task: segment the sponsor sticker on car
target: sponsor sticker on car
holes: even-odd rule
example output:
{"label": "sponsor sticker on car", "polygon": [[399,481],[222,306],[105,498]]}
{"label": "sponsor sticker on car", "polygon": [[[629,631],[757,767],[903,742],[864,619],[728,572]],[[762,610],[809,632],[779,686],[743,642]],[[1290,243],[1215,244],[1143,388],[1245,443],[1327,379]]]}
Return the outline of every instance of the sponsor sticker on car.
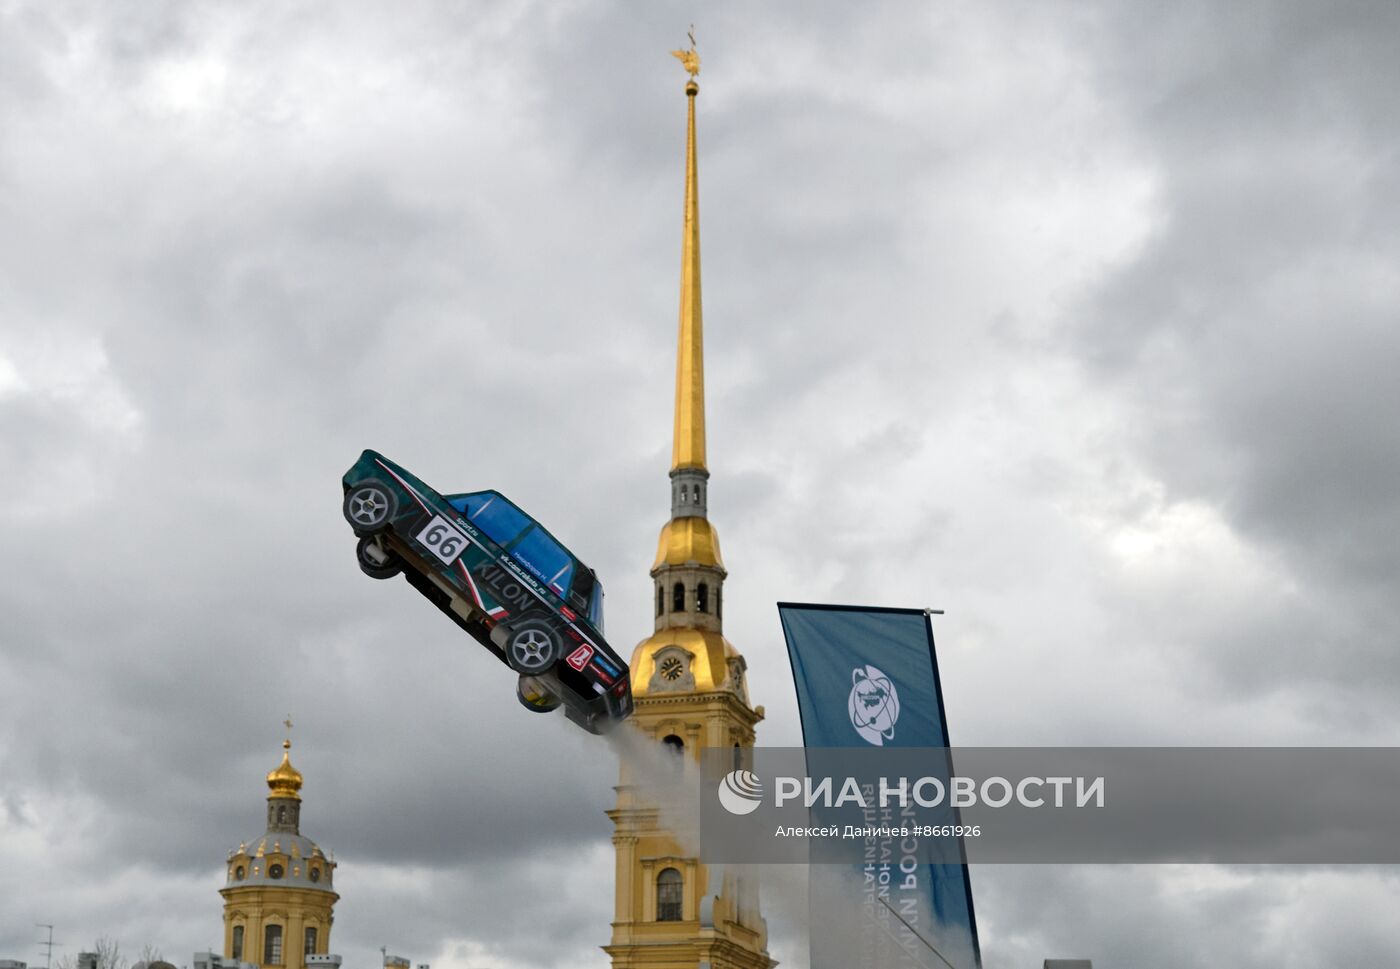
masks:
{"label": "sponsor sticker on car", "polygon": [[576,670],[582,672],[588,664],[589,659],[592,657],[594,650],[586,644],[581,646],[569,655],[566,660],[569,665]]}

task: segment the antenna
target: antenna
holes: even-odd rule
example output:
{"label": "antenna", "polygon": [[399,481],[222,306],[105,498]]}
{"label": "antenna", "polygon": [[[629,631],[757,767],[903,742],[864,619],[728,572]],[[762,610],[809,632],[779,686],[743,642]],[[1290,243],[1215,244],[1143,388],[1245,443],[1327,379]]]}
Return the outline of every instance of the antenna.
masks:
{"label": "antenna", "polygon": [[48,931],[46,940],[38,940],[35,944],[46,949],[46,960],[45,969],[51,969],[52,952],[55,944],[53,940],[53,935],[54,925],[46,923],[34,923],[36,927],[46,928]]}

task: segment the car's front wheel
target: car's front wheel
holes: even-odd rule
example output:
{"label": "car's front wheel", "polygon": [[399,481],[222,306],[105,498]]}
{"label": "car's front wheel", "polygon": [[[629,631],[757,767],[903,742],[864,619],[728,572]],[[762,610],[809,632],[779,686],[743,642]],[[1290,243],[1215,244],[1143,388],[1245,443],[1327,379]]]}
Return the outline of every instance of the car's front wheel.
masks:
{"label": "car's front wheel", "polygon": [[355,484],[346,493],[343,506],[344,516],[358,535],[374,534],[387,528],[396,510],[396,499],[382,484],[371,481]]}
{"label": "car's front wheel", "polygon": [[561,701],[551,692],[543,686],[537,678],[523,675],[518,679],[517,690],[517,699],[528,710],[539,713],[548,713],[554,711],[561,705]]}
{"label": "car's front wheel", "polygon": [[399,556],[392,551],[384,547],[372,536],[366,535],[357,542],[356,555],[360,569],[367,575],[376,579],[390,579],[402,572],[403,564]]}
{"label": "car's front wheel", "polygon": [[508,665],[517,672],[528,676],[542,673],[551,669],[560,657],[560,645],[557,633],[542,619],[524,621],[509,628],[506,638],[505,653]]}

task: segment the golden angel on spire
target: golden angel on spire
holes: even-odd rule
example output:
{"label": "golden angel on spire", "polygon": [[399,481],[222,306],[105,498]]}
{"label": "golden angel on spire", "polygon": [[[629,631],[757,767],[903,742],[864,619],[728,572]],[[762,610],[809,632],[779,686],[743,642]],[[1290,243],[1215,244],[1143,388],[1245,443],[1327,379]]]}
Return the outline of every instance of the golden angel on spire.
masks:
{"label": "golden angel on spire", "polygon": [[680,60],[683,66],[693,79],[700,72],[700,60],[696,49],[693,24],[687,34],[691,45],[689,50],[675,50],[670,53]]}

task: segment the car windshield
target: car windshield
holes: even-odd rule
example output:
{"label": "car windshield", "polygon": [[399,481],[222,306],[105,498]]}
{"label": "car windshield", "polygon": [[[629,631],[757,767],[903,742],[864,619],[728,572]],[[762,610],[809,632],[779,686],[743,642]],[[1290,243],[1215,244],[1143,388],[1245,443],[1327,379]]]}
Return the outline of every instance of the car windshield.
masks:
{"label": "car windshield", "polygon": [[589,601],[588,616],[595,628],[602,632],[604,631],[603,607],[604,592],[601,583],[595,579],[593,590]]}
{"label": "car windshield", "polygon": [[520,535],[524,529],[534,524],[526,515],[498,493],[489,491],[453,496],[447,500],[450,505],[464,515],[498,545],[506,545]]}

